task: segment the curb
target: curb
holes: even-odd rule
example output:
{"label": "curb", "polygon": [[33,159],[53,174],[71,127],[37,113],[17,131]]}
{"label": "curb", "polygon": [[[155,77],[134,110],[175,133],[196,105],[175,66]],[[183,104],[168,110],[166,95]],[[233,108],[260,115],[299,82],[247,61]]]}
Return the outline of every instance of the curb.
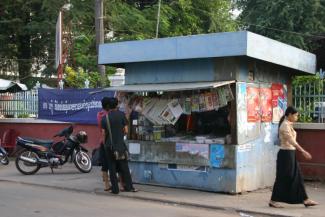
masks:
{"label": "curb", "polygon": [[214,206],[195,203],[187,202],[183,202],[175,200],[163,199],[143,197],[144,196],[137,196],[135,192],[134,195],[129,195],[132,193],[128,193],[128,195],[124,195],[120,194],[116,195],[105,192],[99,191],[97,189],[91,190],[87,190],[68,187],[64,187],[48,185],[44,184],[38,184],[20,181],[16,181],[10,180],[0,179],[0,182],[6,182],[26,185],[33,186],[35,186],[47,188],[56,189],[73,192],[78,193],[90,193],[102,196],[121,197],[121,198],[134,199],[142,201],[146,201],[150,202],[161,203],[172,205],[177,205],[185,207],[193,207],[197,208],[213,210],[230,211],[245,214],[242,216],[258,215],[274,217],[296,217],[294,216],[285,215],[279,214],[274,214],[266,212],[248,210],[239,208],[229,207]]}

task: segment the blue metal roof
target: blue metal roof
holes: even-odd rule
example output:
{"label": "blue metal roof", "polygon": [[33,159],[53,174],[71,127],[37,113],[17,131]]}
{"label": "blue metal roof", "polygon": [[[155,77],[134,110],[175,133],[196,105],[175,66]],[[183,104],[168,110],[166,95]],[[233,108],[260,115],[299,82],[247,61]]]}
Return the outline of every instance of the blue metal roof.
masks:
{"label": "blue metal roof", "polygon": [[118,42],[99,45],[99,64],[123,64],[136,62],[161,61],[187,59],[238,56],[247,56],[308,73],[315,73],[316,67],[316,55],[294,47],[251,32],[243,31],[239,32],[231,32],[196,35],[155,39],[134,41]]}

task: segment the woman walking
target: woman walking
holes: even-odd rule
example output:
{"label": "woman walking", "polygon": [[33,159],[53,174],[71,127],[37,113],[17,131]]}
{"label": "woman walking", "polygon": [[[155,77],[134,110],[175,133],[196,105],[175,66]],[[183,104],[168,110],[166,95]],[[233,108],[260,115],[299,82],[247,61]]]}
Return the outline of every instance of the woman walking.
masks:
{"label": "woman walking", "polygon": [[296,150],[302,153],[302,155],[309,160],[313,157],[299,145],[296,140],[296,132],[293,128],[293,122],[296,122],[298,119],[298,112],[295,108],[290,106],[286,109],[285,114],[281,119],[279,123],[279,129],[280,149],[277,156],[276,167],[276,177],[271,198],[269,205],[270,207],[279,208],[284,208],[276,202],[282,202],[292,204],[304,204],[306,207],[318,205],[318,203],[309,199],[306,192],[303,179],[300,170],[296,157]]}

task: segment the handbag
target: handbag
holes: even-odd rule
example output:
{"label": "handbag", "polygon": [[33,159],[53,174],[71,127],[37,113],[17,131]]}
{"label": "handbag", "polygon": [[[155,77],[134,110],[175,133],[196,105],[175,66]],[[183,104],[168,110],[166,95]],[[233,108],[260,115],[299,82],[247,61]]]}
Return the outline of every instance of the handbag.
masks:
{"label": "handbag", "polygon": [[97,148],[93,150],[92,155],[92,159],[91,159],[93,167],[94,166],[99,166],[103,165],[101,163],[101,157],[100,150],[101,152],[100,148]]}
{"label": "handbag", "polygon": [[[107,126],[109,134],[109,138],[111,143],[110,148],[112,150],[115,160],[128,160],[128,157],[129,155],[126,147],[125,144],[123,150],[117,148],[117,146],[113,144],[111,129],[110,121],[109,120],[108,115],[106,115]],[[106,141],[105,143],[105,149],[107,148]]]}

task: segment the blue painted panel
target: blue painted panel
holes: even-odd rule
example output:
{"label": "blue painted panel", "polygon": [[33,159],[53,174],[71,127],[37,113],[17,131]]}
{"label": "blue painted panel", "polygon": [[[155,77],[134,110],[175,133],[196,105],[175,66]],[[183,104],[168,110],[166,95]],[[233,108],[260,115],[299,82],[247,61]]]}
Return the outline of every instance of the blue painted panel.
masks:
{"label": "blue painted panel", "polygon": [[[258,60],[254,59],[251,59],[247,57],[241,57],[240,59],[240,63],[238,64],[239,72],[237,77],[237,81],[251,82],[260,83],[286,83],[291,79],[291,75],[296,74],[297,74],[295,71],[281,66]],[[249,66],[250,64],[252,70],[254,71],[254,81],[250,81],[248,76]]]}
{"label": "blue painted panel", "polygon": [[267,123],[262,123],[261,129],[261,133],[258,139],[238,146],[236,151],[237,181],[236,188],[237,192],[255,190],[259,188],[267,187],[273,185],[274,180],[275,176],[276,162],[276,155],[279,148],[273,144],[277,135],[277,124]]}
{"label": "blue painted panel", "polygon": [[171,61],[153,62],[131,63],[125,65],[126,73],[126,77],[125,84],[134,84],[157,83],[181,82],[185,82],[214,81],[214,59],[195,59],[191,60],[183,60]]}
{"label": "blue painted panel", "polygon": [[177,56],[182,59],[204,57],[218,57],[237,56],[246,55],[246,50],[247,32],[227,32],[225,33],[221,33],[201,35],[183,37],[177,38]]}
{"label": "blue painted panel", "polygon": [[224,158],[225,158],[225,154],[224,145],[216,144],[211,144],[210,147],[210,162],[212,167],[220,168],[223,164]]}
{"label": "blue painted panel", "polygon": [[170,60],[189,59],[219,57],[246,56],[304,72],[314,74],[316,69],[316,56],[313,54],[280,42],[249,32],[244,31],[242,32],[232,32],[218,33],[177,37],[136,41],[120,42],[99,45],[99,53],[98,64],[121,64],[135,62],[160,61]]}
{"label": "blue painted panel", "polygon": [[237,75],[239,72],[240,67],[239,67],[241,60],[242,57],[218,57],[220,58],[215,58],[215,80],[219,81],[224,80],[237,80]]}
{"label": "blue painted panel", "polygon": [[301,71],[310,73],[315,75],[316,67],[316,55],[286,44],[280,42],[251,32],[247,32],[247,56],[258,59],[268,62],[287,67]]}
{"label": "blue painted panel", "polygon": [[293,73],[294,73],[294,70],[277,65],[276,65],[262,61],[256,60],[248,60],[249,63],[254,66],[254,78],[255,82],[274,83],[286,83],[292,78],[290,78]]}
{"label": "blue painted panel", "polygon": [[248,79],[248,60],[250,60],[246,57],[243,57],[240,59],[239,70],[237,77],[237,81],[247,81]]}
{"label": "blue painted panel", "polygon": [[137,183],[150,184],[156,184],[174,187],[178,187],[196,189],[218,192],[226,192],[235,193],[236,181],[236,169],[217,169],[211,168],[206,171],[208,172],[172,170],[166,168],[162,168],[156,163],[130,162],[129,166],[131,170],[133,181]]}
{"label": "blue painted panel", "polygon": [[146,40],[122,42],[103,44],[99,46],[99,64],[129,63],[132,62],[157,61],[168,60],[202,58],[218,57],[246,55],[246,40],[247,32],[227,32],[225,33],[219,33],[200,35],[196,35],[188,36]]}
{"label": "blue painted panel", "polygon": [[166,164],[162,164],[145,162],[130,162],[130,167],[132,171],[132,175],[135,182],[147,184],[153,184],[177,187],[196,189],[219,192],[237,193],[267,187],[273,184],[275,175],[276,155],[279,148],[273,144],[277,136],[277,124],[267,123],[262,123],[260,136],[256,139],[250,142],[241,145],[237,145],[235,150],[236,158],[236,165],[234,169],[222,168],[217,168],[213,167],[213,163],[219,164],[219,159],[228,160],[229,156],[225,148],[229,146],[219,145],[211,145],[210,158],[212,166],[205,169],[207,171],[187,170],[179,170],[167,169]]}

